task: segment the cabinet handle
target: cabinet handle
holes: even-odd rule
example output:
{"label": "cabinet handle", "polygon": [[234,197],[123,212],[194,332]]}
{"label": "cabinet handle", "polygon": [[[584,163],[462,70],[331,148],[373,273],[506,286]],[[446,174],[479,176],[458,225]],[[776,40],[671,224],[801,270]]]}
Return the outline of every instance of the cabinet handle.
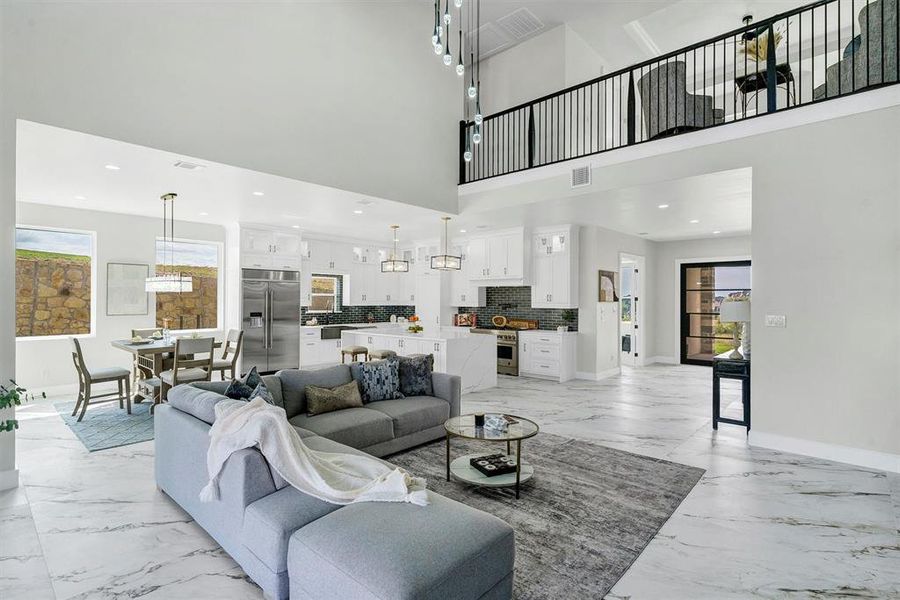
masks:
{"label": "cabinet handle", "polygon": [[507,269],[508,268],[504,267],[504,275],[508,274],[507,273]]}

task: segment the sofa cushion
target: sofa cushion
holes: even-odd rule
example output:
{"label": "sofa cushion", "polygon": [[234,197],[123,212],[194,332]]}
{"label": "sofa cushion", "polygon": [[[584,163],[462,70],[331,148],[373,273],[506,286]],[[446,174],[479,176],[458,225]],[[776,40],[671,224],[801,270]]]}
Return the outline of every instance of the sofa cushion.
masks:
{"label": "sofa cushion", "polygon": [[305,389],[308,385],[331,388],[347,383],[352,380],[348,366],[344,365],[337,366],[316,370],[304,370],[290,369],[279,371],[276,375],[281,381],[281,389],[284,407],[289,419],[303,413],[307,412]]}
{"label": "sofa cushion", "polygon": [[311,416],[305,414],[297,415],[289,420],[292,425],[306,429],[322,436],[354,448],[365,448],[372,445],[393,439],[393,420],[384,413],[366,408],[350,408],[348,409]]}
{"label": "sofa cushion", "polygon": [[[261,378],[267,389],[272,396],[275,405],[284,408],[281,380],[275,375],[263,375]],[[215,392],[224,395],[231,382],[228,381],[203,381],[190,384],[194,387]]]}
{"label": "sofa cushion", "polygon": [[269,391],[265,383],[261,379],[251,394],[247,399],[249,401],[259,397],[263,399],[268,404],[276,405],[276,404],[272,395]]}
{"label": "sofa cushion", "polygon": [[229,398],[216,392],[201,389],[184,383],[169,390],[167,398],[170,405],[211,425],[215,420],[215,405]]}
{"label": "sofa cushion", "polygon": [[344,409],[364,406],[362,400],[357,383],[352,381],[334,388],[325,388],[310,385],[306,387],[307,407],[307,415],[312,416]]}
{"label": "sofa cushion", "polygon": [[514,563],[514,535],[511,527],[496,517],[429,491],[430,504],[424,507],[401,503],[367,503],[351,504],[309,523],[291,536],[287,561],[292,598],[352,598],[356,600],[455,600],[479,598],[511,574]]}
{"label": "sofa cushion", "polygon": [[359,372],[359,381],[363,394],[363,401],[367,403],[391,399],[402,398],[404,394],[400,393],[399,362],[395,357],[382,361],[362,363]]}
{"label": "sofa cushion", "polygon": [[232,399],[249,399],[259,384],[262,380],[255,366],[242,377],[233,379],[223,394]]}
{"label": "sofa cushion", "polygon": [[303,493],[289,485],[252,503],[246,508],[240,534],[241,543],[245,546],[274,573],[285,572],[289,538],[296,530],[317,519],[341,507],[342,506],[325,502]]}
{"label": "sofa cushion", "polygon": [[433,354],[413,357],[399,357],[399,371],[400,391],[405,396],[433,396],[432,375],[434,359]]}
{"label": "sofa cushion", "polygon": [[450,416],[450,405],[445,400],[428,396],[417,396],[400,399],[387,400],[370,404],[367,408],[384,413],[392,419],[395,437],[400,437],[442,425]]}

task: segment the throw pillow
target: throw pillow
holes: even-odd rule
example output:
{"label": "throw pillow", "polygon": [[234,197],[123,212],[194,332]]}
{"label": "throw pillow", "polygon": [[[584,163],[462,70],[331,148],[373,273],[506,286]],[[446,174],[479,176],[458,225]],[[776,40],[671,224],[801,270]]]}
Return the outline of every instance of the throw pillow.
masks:
{"label": "throw pillow", "polygon": [[404,397],[400,390],[399,371],[399,362],[396,356],[382,361],[362,363],[360,373],[361,377],[360,382],[367,402],[395,399]]}
{"label": "throw pillow", "polygon": [[251,394],[247,399],[249,401],[254,399],[258,397],[262,398],[264,401],[272,405],[277,405],[271,393],[268,389],[264,382],[260,380],[259,384],[255,387]]}
{"label": "throw pillow", "polygon": [[363,402],[359,392],[358,385],[354,380],[345,384],[332,388],[327,388],[310,385],[305,387],[308,415],[312,416],[343,409],[363,406]]}
{"label": "throw pillow", "polygon": [[257,371],[257,367],[253,367],[244,377],[232,380],[225,392],[225,396],[232,399],[248,399],[253,393],[256,388],[262,381]]}
{"label": "throw pillow", "polygon": [[399,357],[399,376],[400,392],[405,396],[433,396],[432,374],[434,361],[434,356],[430,354],[425,356],[407,357]]}

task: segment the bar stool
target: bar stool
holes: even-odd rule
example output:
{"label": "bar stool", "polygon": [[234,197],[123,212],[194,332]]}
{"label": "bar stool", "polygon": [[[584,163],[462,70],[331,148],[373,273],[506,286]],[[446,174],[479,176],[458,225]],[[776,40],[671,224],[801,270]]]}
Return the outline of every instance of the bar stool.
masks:
{"label": "bar stool", "polygon": [[341,349],[341,354],[342,364],[344,364],[346,356],[351,355],[351,362],[357,362],[357,356],[362,355],[365,361],[368,361],[368,348],[364,346],[348,346]]}
{"label": "bar stool", "polygon": [[394,351],[386,349],[377,349],[369,352],[367,361],[376,360],[381,360],[396,357],[397,353]]}

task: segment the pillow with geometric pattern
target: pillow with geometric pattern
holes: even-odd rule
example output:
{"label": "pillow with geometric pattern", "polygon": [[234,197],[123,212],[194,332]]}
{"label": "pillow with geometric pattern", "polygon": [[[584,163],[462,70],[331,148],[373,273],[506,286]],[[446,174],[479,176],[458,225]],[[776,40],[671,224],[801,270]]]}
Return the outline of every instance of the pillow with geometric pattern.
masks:
{"label": "pillow with geometric pattern", "polygon": [[242,378],[233,379],[226,390],[224,395],[232,399],[249,399],[253,392],[262,381],[255,366]]}

